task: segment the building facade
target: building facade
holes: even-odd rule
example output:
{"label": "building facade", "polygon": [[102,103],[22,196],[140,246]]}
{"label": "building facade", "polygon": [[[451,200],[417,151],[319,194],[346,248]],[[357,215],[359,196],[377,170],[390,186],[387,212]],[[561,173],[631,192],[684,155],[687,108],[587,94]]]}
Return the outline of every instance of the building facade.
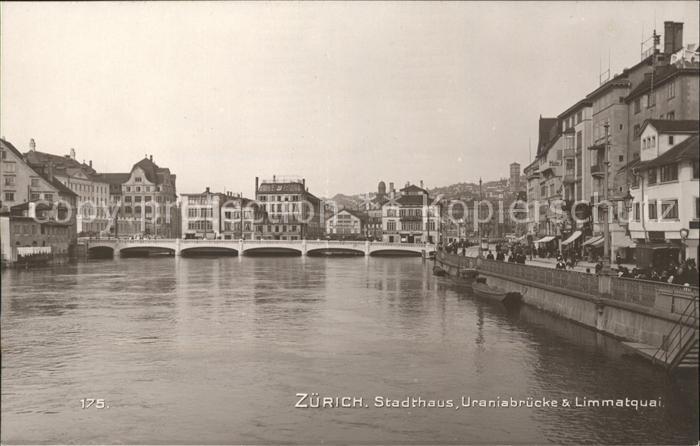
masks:
{"label": "building facade", "polygon": [[[121,207],[117,229],[117,236],[150,236],[166,238],[176,238],[181,235],[180,222],[180,210],[177,202],[176,185],[176,175],[172,174],[168,168],[161,168],[153,160],[152,155],[134,164],[127,178],[121,185]],[[110,193],[111,197],[118,196]]]}
{"label": "building facade", "polygon": [[335,214],[330,216],[326,220],[326,235],[332,238],[349,238],[362,239],[366,238],[366,231],[367,215],[361,213],[357,211],[348,209],[342,209]]}
{"label": "building facade", "polygon": [[259,204],[264,215],[264,220],[257,225],[256,232],[264,239],[286,240],[318,239],[322,237],[325,225],[325,219],[322,211],[321,200],[309,192],[304,179],[279,177],[273,176],[272,180],[261,180],[256,176],[256,200]]}
{"label": "building facade", "polygon": [[391,243],[436,243],[439,237],[438,231],[440,220],[440,204],[434,203],[427,190],[417,186],[409,184],[400,190],[398,198],[395,193],[382,205],[383,241]]}
{"label": "building facade", "polygon": [[52,171],[52,175],[65,186],[76,194],[77,198],[76,219],[76,229],[79,236],[92,236],[107,235],[110,229],[109,184],[102,179],[92,167],[92,161],[86,164],[77,161],[75,149],[71,149],[69,154],[63,156],[37,151],[35,142],[32,138],[29,149],[24,156],[30,166],[37,170]]}
{"label": "building facade", "polygon": [[[646,124],[640,135],[643,142],[640,162],[635,167],[635,179],[632,189],[632,213],[629,224],[630,235],[637,243],[637,248],[641,250],[646,249],[675,250],[679,255],[675,259],[692,258],[699,259],[698,244],[700,221],[700,164],[700,149],[697,129],[698,121],[695,121],[696,129],[695,134],[669,134],[658,130],[664,125]],[[669,136],[674,138],[669,143]]]}

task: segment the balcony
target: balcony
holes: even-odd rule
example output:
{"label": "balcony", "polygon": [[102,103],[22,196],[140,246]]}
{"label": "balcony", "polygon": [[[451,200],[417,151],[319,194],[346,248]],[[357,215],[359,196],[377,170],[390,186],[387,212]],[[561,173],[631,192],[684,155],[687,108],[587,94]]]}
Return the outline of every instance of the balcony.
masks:
{"label": "balcony", "polygon": [[595,177],[601,177],[605,175],[605,168],[603,164],[598,164],[594,165],[591,165],[591,175]]}
{"label": "balcony", "polygon": [[571,184],[576,182],[576,176],[574,172],[572,171],[567,171],[564,175],[562,180],[564,184]]}
{"label": "balcony", "polygon": [[400,221],[403,222],[418,221],[422,221],[423,218],[422,215],[402,215],[404,216],[400,216]]}

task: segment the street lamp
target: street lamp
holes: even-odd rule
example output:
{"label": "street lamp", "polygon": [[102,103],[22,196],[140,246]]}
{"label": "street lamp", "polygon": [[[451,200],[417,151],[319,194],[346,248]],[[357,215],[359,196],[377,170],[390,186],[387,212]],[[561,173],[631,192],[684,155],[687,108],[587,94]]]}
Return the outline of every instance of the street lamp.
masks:
{"label": "street lamp", "polygon": [[626,195],[622,197],[622,198],[626,212],[627,221],[626,226],[626,235],[629,236],[631,235],[629,228],[630,218],[631,208],[632,210],[633,197],[631,194],[630,188],[628,187]]}

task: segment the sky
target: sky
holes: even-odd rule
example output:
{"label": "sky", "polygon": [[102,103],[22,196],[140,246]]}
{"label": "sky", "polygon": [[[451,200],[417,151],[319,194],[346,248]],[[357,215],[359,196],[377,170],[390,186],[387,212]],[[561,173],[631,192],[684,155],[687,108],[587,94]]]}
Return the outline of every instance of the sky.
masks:
{"label": "sky", "polygon": [[699,2],[479,2],[473,3],[325,2],[303,3],[240,2],[6,3],[0,3],[0,134],[24,153],[33,137],[38,150],[62,155],[76,149],[78,160],[91,160],[99,172],[126,172],[147,153],[177,175],[177,190],[182,193],[200,192],[206,187],[254,196],[254,177],[297,176],[305,178],[310,191],[321,197],[375,191],[379,180],[398,184],[423,182],[430,187],[506,177],[512,161],[527,165],[536,149],[538,116],[556,116],[599,86],[600,65],[616,74],[640,61],[640,43],[655,27],[662,35],[664,20],[684,21],[684,43],[698,42]]}

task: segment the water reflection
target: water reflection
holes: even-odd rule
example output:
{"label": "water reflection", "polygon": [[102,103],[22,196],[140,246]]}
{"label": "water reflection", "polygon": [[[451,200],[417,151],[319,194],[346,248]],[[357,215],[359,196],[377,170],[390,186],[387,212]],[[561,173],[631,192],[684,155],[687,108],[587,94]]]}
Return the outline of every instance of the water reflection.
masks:
{"label": "water reflection", "polygon": [[[207,443],[332,442],[375,443],[691,443],[697,441],[697,389],[692,380],[669,381],[663,373],[625,354],[617,342],[585,328],[528,307],[508,312],[501,305],[475,298],[455,281],[431,276],[430,264],[417,259],[369,257],[325,258],[228,257],[224,258],[141,258],[106,260],[42,270],[7,271],[2,274],[2,441],[6,443],[48,442]],[[364,409],[294,410],[296,392],[361,396],[371,402],[374,396],[440,398],[550,397],[610,397],[663,398],[664,408],[634,412],[624,409],[486,409],[444,410],[422,409]],[[106,412],[80,410],[77,401],[84,397],[106,398],[112,407]]]}

